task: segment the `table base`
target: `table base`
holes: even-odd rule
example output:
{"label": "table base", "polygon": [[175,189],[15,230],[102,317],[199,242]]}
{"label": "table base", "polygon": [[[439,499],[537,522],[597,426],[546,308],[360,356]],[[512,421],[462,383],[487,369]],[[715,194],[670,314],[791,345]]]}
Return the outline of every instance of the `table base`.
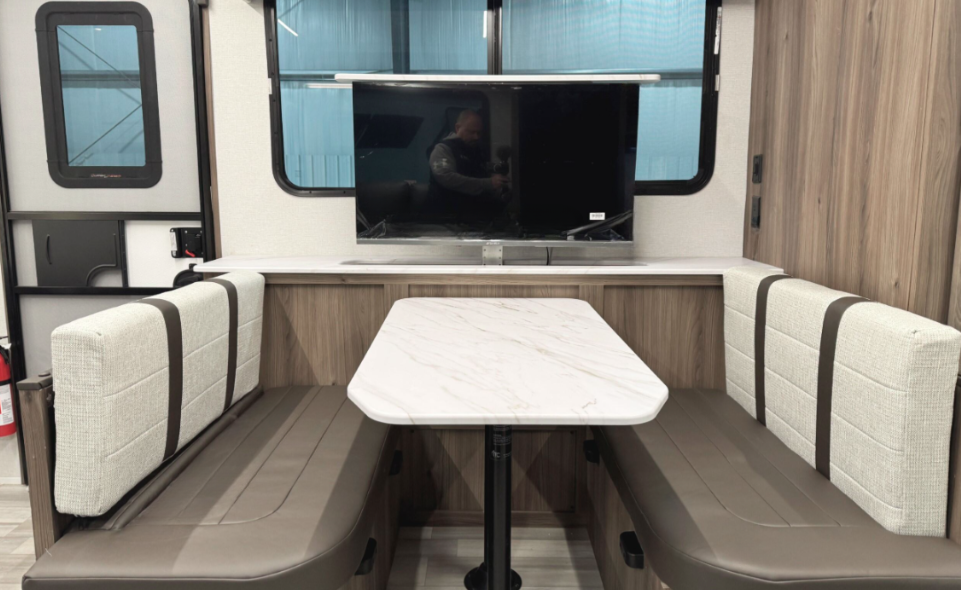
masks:
{"label": "table base", "polygon": [[[482,563],[467,574],[464,581],[465,587],[469,590],[488,590],[488,580],[486,564]],[[522,583],[522,579],[515,571],[511,570],[511,585],[510,590],[520,590]]]}
{"label": "table base", "polygon": [[520,590],[522,583],[520,576],[511,569],[511,476],[512,426],[485,426],[485,486],[484,563],[467,574],[465,578],[465,587],[469,590]]}

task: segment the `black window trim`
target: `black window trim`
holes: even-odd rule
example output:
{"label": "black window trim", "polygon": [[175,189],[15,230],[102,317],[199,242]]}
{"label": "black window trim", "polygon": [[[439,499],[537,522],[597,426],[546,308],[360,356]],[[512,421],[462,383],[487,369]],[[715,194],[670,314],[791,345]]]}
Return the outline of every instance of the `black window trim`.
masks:
{"label": "black window trim", "polygon": [[[148,188],[156,185],[161,179],[162,171],[158,95],[152,19],[147,8],[137,2],[48,2],[40,7],[36,16],[36,26],[48,167],[52,180],[64,188]],[[145,165],[141,167],[113,166],[72,166],[68,165],[59,54],[57,43],[57,26],[64,24],[95,25],[121,25],[134,26],[138,33],[142,111],[144,124]]]}
{"label": "black window trim", "polygon": [[[692,195],[706,187],[713,176],[715,165],[720,65],[719,21],[723,0],[705,0],[706,12],[704,36],[704,51],[698,171],[693,178],[685,180],[655,181],[635,181],[635,196],[655,195],[672,196]],[[270,99],[272,170],[277,184],[288,194],[303,197],[338,197],[355,195],[354,188],[308,188],[295,186],[287,175],[285,166],[277,33],[276,0],[264,0],[264,10],[268,73],[271,91]],[[488,74],[500,74],[502,70],[502,0],[488,0]],[[407,0],[392,0],[392,11],[408,4]]]}

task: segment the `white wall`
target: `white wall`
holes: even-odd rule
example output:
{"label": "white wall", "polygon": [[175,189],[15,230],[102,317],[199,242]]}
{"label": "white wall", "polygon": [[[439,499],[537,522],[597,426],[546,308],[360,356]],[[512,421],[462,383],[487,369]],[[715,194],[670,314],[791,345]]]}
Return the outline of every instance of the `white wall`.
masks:
{"label": "white wall", "polygon": [[637,255],[662,256],[741,256],[743,252],[743,237],[747,176],[749,128],[753,61],[754,17],[754,0],[724,0],[722,24],[721,80],[719,97],[715,173],[709,185],[697,194],[685,197],[637,197],[636,204],[635,239]]}
{"label": "white wall", "polygon": [[185,3],[168,0],[139,0],[150,11],[155,31],[155,51],[163,174],[158,185],[147,189],[68,189],[55,184],[48,171],[40,81],[40,74],[35,21],[38,9],[47,0],[0,0],[0,97],[3,107],[3,127],[6,152],[11,211],[151,211],[196,212],[200,209],[193,82],[193,64],[189,12]]}
{"label": "white wall", "polygon": [[[137,0],[150,11],[154,27],[163,173],[160,183],[148,189],[66,189],[53,183],[47,168],[35,18],[38,8],[48,0],[0,0],[0,100],[3,106],[3,125],[11,208],[16,211],[158,211],[195,212],[200,211],[190,14],[186,0]],[[124,302],[132,297],[22,296],[20,300],[25,355],[28,374],[50,368],[50,332],[60,324]],[[170,286],[176,273],[190,262],[170,258],[169,228],[198,224],[194,222],[127,222],[127,253],[131,286]],[[13,232],[20,285],[37,285],[31,221],[16,221]],[[119,273],[103,273],[96,285],[120,284]],[[1,301],[0,310],[4,319],[0,335],[8,334]]]}
{"label": "white wall", "polygon": [[[410,247],[358,246],[355,241],[354,203],[352,198],[306,198],[289,195],[276,184],[271,171],[270,119],[264,19],[261,0],[210,0],[211,41],[221,236],[224,255],[260,254],[271,255],[319,255],[396,254]],[[725,0],[724,5],[716,163],[714,176],[706,188],[693,196],[637,197],[634,254],[641,256],[741,256],[742,250],[754,29],[754,0]],[[429,251],[427,249],[405,250],[409,253]]]}
{"label": "white wall", "polygon": [[203,261],[195,258],[173,258],[170,253],[171,249],[171,227],[200,227],[200,221],[182,221],[178,222],[162,221],[127,221],[125,225],[128,275],[128,283],[130,287],[165,287],[171,285],[175,276],[180,272],[188,269],[190,264]]}

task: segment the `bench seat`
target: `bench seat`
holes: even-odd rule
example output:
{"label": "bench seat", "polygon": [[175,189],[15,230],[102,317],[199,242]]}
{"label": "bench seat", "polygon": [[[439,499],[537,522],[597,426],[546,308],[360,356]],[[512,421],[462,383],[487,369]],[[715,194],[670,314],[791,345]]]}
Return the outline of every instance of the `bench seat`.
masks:
{"label": "bench seat", "polygon": [[594,427],[593,432],[605,464],[630,515],[640,542],[658,576],[674,590],[705,589],[717,590],[867,588],[932,589],[961,588],[961,546],[943,538],[899,535],[889,532],[749,414],[738,403],[720,391],[680,390],[671,392],[669,400],[654,422],[632,427]]}
{"label": "bench seat", "polygon": [[68,532],[40,559],[24,578],[25,590],[172,589],[184,590],[221,588],[334,590],[348,583],[364,557],[378,498],[385,488],[396,443],[396,430],[369,419],[347,398],[345,387],[286,387],[246,396],[107,515]]}

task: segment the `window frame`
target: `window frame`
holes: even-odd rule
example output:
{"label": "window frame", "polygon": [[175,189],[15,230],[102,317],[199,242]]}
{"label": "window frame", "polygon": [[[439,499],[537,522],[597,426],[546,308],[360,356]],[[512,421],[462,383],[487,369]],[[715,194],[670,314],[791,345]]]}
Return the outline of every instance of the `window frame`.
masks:
{"label": "window frame", "polygon": [[[698,155],[698,171],[693,178],[685,180],[665,180],[635,181],[635,196],[650,195],[692,195],[705,188],[713,176],[715,163],[720,67],[720,31],[723,0],[705,0],[705,18],[700,135]],[[270,104],[272,171],[277,184],[288,194],[303,197],[338,197],[355,195],[355,188],[299,187],[293,184],[287,175],[284,160],[283,125],[282,117],[276,0],[264,0],[264,10],[268,74],[270,85]],[[488,36],[488,75],[502,74],[503,33],[501,24],[503,0],[487,0]],[[401,4],[407,6],[407,0],[397,0]]]}
{"label": "window frame", "polygon": [[[36,23],[48,169],[53,182],[65,188],[148,188],[156,185],[162,177],[162,166],[157,81],[152,19],[147,8],[137,2],[47,2],[38,9]],[[145,166],[70,166],[67,154],[67,141],[57,28],[62,25],[113,26],[134,26],[137,31],[139,57],[141,102],[144,127]]]}

